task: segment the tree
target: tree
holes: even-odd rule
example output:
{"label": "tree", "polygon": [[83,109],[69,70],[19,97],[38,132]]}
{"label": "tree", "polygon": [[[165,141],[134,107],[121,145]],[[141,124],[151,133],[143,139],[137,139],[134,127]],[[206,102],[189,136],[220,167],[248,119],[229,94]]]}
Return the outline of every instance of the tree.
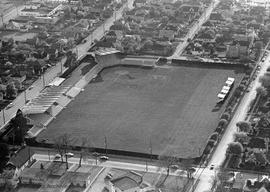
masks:
{"label": "tree", "polygon": [[81,163],[83,159],[84,160],[88,157],[90,152],[92,151],[90,150],[89,149],[89,140],[85,137],[84,136],[81,140],[81,147],[80,156],[79,163],[79,167],[81,167]]}
{"label": "tree", "polygon": [[235,90],[233,94],[233,95],[232,99],[236,99],[240,97],[242,92],[240,88],[239,89],[239,85]]}
{"label": "tree", "polygon": [[14,82],[11,82],[11,83],[7,85],[6,90],[6,97],[10,99],[15,98],[17,94],[17,89],[15,87]]}
{"label": "tree", "polygon": [[9,150],[8,145],[4,143],[0,143],[0,160],[5,160],[5,157],[6,159],[9,154]]}
{"label": "tree", "polygon": [[229,122],[225,119],[222,119],[220,120],[218,125],[223,128],[225,128],[225,127],[228,123]]}
{"label": "tree", "polygon": [[22,88],[22,84],[19,80],[15,80],[14,83],[15,87],[17,90],[21,90]]}
{"label": "tree", "polygon": [[96,162],[96,166],[97,164],[98,157],[101,155],[97,152],[93,152],[92,154],[95,158]]}
{"label": "tree", "polygon": [[245,121],[241,121],[239,122],[235,125],[239,128],[240,132],[249,132],[251,130],[251,126],[250,122]]}
{"label": "tree", "polygon": [[64,155],[63,144],[60,136],[57,137],[53,139],[54,141],[54,147],[57,151],[61,158],[61,162],[64,162],[63,157]]}
{"label": "tree", "polygon": [[257,41],[254,43],[254,47],[256,51],[255,54],[257,59],[259,56],[260,56],[262,48],[263,48],[263,42],[261,41]]}
{"label": "tree", "polygon": [[60,137],[60,138],[64,151],[66,163],[66,169],[70,168],[68,166],[68,156],[67,154],[69,149],[74,141],[74,140],[71,135],[70,135],[66,133],[61,136]]}
{"label": "tree", "polygon": [[228,121],[230,118],[230,114],[226,112],[222,114],[221,119],[224,119]]}
{"label": "tree", "polygon": [[242,154],[244,150],[242,144],[238,142],[232,142],[228,145],[227,152],[229,154],[235,155],[237,156],[241,156],[241,154]]}
{"label": "tree", "polygon": [[261,96],[262,97],[268,96],[267,95],[267,91],[264,87],[260,86],[261,87],[257,87],[256,90],[257,94]]}
{"label": "tree", "polygon": [[211,140],[217,141],[219,134],[216,132],[214,132],[210,137]]}
{"label": "tree", "polygon": [[192,159],[182,159],[179,165],[182,170],[186,171],[187,177],[189,179],[193,178],[192,177],[192,173],[194,173],[196,171],[192,166],[194,162],[194,160]]}
{"label": "tree", "polygon": [[14,175],[14,172],[11,170],[6,169],[2,172],[1,177],[2,179],[3,177],[4,183],[4,188],[3,192],[9,192],[13,191],[14,187],[15,187],[12,182],[12,179]]}
{"label": "tree", "polygon": [[70,147],[75,140],[72,137],[72,136],[66,133],[64,134],[59,136],[55,138],[54,139],[54,145],[56,149],[61,157],[61,161],[64,162],[63,157],[65,157],[66,169],[68,169],[68,156],[67,154]]}
{"label": "tree", "polygon": [[230,178],[231,177],[229,172],[227,170],[220,168],[217,173],[216,175],[218,183],[218,187],[222,192],[226,190],[223,189],[225,189],[225,185],[226,183]]}
{"label": "tree", "polygon": [[259,82],[261,82],[262,87],[266,88],[266,89],[270,87],[270,76],[266,75],[265,75],[261,77],[260,76]]}
{"label": "tree", "polygon": [[217,127],[215,131],[219,134],[221,133],[223,129],[221,128],[223,127],[218,126],[220,127]]}
{"label": "tree", "polygon": [[236,142],[240,142],[241,144],[246,143],[250,140],[250,137],[246,135],[248,134],[245,132],[238,132],[234,134],[234,139]]}
{"label": "tree", "polygon": [[177,154],[174,149],[168,149],[165,151],[160,155],[159,154],[158,160],[159,160],[158,162],[160,166],[161,167],[162,167],[166,169],[166,173],[167,173],[164,179],[160,184],[161,187],[165,182],[167,179],[169,175],[171,166],[177,164],[179,164],[179,159],[174,155]]}

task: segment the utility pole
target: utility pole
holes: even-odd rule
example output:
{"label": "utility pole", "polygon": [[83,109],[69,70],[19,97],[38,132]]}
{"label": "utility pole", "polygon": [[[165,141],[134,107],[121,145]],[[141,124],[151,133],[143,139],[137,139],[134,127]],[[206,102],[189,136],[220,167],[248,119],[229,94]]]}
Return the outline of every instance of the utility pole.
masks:
{"label": "utility pole", "polygon": [[43,83],[43,87],[45,87],[45,81],[44,72],[42,75]]}
{"label": "utility pole", "polygon": [[149,147],[150,153],[150,159],[152,163],[152,143],[150,138],[150,143]]}
{"label": "utility pole", "polygon": [[63,69],[63,65],[62,58],[60,62],[62,63],[60,63],[61,65],[60,66],[61,74],[62,76]]}
{"label": "utility pole", "polygon": [[4,21],[3,16],[4,18],[3,12],[1,15],[2,24],[4,27]]}
{"label": "utility pole", "polygon": [[5,117],[4,108],[2,111],[3,117],[3,121],[5,125]]}
{"label": "utility pole", "polygon": [[105,149],[106,157],[108,155],[107,148],[107,137],[105,135],[104,138]]}
{"label": "utility pole", "polygon": [[26,91],[26,90],[24,90],[24,96],[25,104],[27,100]]}

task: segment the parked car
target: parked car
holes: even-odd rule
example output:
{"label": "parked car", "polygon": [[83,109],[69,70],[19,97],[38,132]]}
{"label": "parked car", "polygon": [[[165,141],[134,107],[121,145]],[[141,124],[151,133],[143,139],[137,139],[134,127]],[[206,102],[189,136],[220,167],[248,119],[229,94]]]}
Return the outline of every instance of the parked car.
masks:
{"label": "parked car", "polygon": [[67,157],[73,157],[75,155],[73,153],[69,152],[65,154]]}
{"label": "parked car", "polygon": [[56,154],[54,158],[55,159],[60,159],[61,157],[61,155],[60,154]]}
{"label": "parked car", "polygon": [[6,109],[9,109],[13,107],[14,105],[12,102],[11,103],[7,105]]}
{"label": "parked car", "polygon": [[100,156],[99,159],[105,161],[107,161],[109,158],[110,157],[104,156]]}

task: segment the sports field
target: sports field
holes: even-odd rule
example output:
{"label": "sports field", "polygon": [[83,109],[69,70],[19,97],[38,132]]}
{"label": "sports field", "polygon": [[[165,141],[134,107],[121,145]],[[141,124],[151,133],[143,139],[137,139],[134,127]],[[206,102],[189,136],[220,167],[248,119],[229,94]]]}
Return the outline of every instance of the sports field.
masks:
{"label": "sports field", "polygon": [[151,147],[153,154],[159,154],[165,150],[171,148],[177,148],[178,156],[183,157],[193,157],[198,156],[203,150],[209,136],[216,127],[222,108],[218,111],[214,110],[217,99],[217,95],[228,76],[236,78],[237,85],[242,74],[230,69],[202,68],[173,66],[150,69],[145,69],[133,67],[121,67],[107,68],[100,73],[101,81],[89,84],[81,94],[49,124],[48,128],[38,136],[38,139],[50,139],[64,133],[69,133],[79,140],[83,137],[88,137],[94,147],[104,148],[104,138],[106,137],[108,149],[112,149],[144,153],[150,153]]}

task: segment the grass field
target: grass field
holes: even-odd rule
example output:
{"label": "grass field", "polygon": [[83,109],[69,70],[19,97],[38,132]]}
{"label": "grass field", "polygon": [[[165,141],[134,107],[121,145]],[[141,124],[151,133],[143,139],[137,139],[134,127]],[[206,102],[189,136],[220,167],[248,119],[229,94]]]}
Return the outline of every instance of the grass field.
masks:
{"label": "grass field", "polygon": [[38,139],[51,139],[64,133],[69,133],[79,141],[83,137],[88,137],[91,142],[93,147],[103,148],[105,135],[107,139],[107,145],[109,149],[113,149],[143,153],[150,153],[151,147],[153,154],[159,154],[165,150],[172,148],[177,150],[177,155],[181,157],[195,157],[201,154],[209,136],[216,127],[223,108],[217,111],[215,109],[217,99],[217,95],[228,76],[236,77],[236,84],[238,83],[242,74],[230,69],[184,67],[180,67],[169,67],[149,69],[145,69],[130,67],[116,67],[106,69],[100,73],[102,81],[90,83],[80,95],[49,124],[48,128],[38,136]]}

